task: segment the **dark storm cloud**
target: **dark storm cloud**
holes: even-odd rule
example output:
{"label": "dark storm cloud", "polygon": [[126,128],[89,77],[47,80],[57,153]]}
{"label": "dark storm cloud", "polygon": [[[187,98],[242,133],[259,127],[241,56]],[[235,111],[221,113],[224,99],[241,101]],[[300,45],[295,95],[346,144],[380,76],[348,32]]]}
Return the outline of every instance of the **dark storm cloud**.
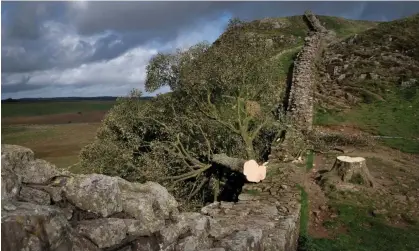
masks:
{"label": "dark storm cloud", "polygon": [[163,1],[149,2],[145,1],[139,2],[118,2],[87,2],[84,8],[77,5],[71,5],[69,9],[69,14],[75,17],[75,23],[81,34],[90,34],[102,31],[104,29],[111,29],[121,31],[152,31],[162,36],[166,33],[171,33],[176,32],[184,26],[187,26],[198,19],[208,19],[213,18],[220,14],[227,8],[233,5],[233,3],[221,2],[161,2]]}
{"label": "dark storm cloud", "polygon": [[8,95],[23,96],[51,96],[74,95],[95,95],[95,90],[101,91],[96,95],[112,95],[121,90],[125,91],[143,84],[145,74],[144,70],[149,58],[159,50],[169,50],[179,46],[184,46],[199,40],[211,39],[220,35],[228,17],[238,17],[245,20],[251,20],[267,17],[276,17],[298,15],[309,9],[319,15],[338,16],[353,19],[388,21],[419,13],[419,2],[283,2],[277,1],[261,2],[201,2],[101,2],[74,1],[70,2],[2,2],[2,91]]}
{"label": "dark storm cloud", "polygon": [[26,83],[17,83],[19,84],[9,85],[2,85],[2,93],[6,94],[19,92],[24,91],[30,91],[44,88],[49,85],[30,85]]}
{"label": "dark storm cloud", "polygon": [[381,19],[391,20],[417,13],[419,9],[419,2],[401,2],[397,1],[391,2],[311,2],[282,2],[278,1],[258,2],[253,2],[89,2],[84,9],[80,8],[72,9],[71,13],[76,17],[75,23],[81,33],[86,34],[91,34],[105,29],[113,29],[122,31],[131,30],[136,30],[140,31],[151,30],[168,36],[172,33],[198,19],[207,19],[214,18],[225,12],[230,13],[234,16],[244,19],[254,19],[269,16],[281,16],[298,15],[302,14],[305,10],[309,9],[318,14],[324,15],[341,16],[354,19],[383,20]]}
{"label": "dark storm cloud", "polygon": [[1,14],[4,14],[6,11],[8,20],[1,20],[7,24],[3,27],[1,27],[5,29],[5,35],[7,39],[37,39],[40,34],[40,29],[42,22],[46,20],[52,18],[59,18],[63,12],[64,5],[62,3],[46,2],[8,2],[6,3],[2,2],[2,8],[7,10]]}

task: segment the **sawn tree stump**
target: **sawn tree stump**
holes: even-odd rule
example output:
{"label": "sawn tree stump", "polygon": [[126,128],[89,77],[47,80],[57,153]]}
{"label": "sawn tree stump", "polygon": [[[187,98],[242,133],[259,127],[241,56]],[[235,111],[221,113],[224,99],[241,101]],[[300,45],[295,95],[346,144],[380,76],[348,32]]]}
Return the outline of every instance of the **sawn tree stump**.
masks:
{"label": "sawn tree stump", "polygon": [[347,182],[374,187],[374,181],[367,167],[365,158],[361,157],[338,156],[330,172],[336,174],[343,182]]}

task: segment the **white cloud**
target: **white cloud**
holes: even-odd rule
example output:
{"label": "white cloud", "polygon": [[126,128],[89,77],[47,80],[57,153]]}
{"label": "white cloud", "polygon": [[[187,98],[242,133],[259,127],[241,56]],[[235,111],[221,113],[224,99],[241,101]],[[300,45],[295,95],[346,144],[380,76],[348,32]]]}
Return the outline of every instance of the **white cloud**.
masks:
{"label": "white cloud", "polygon": [[[225,20],[221,19],[215,22],[210,22],[189,31],[182,32],[176,39],[165,44],[157,44],[153,42],[135,47],[112,59],[81,64],[76,67],[64,69],[56,68],[26,73],[7,74],[3,79],[4,85],[14,85],[24,82],[26,87],[33,87],[17,93],[6,93],[7,97],[12,96],[13,98],[24,97],[88,96],[106,96],[125,95],[133,88],[144,90],[144,83],[146,76],[146,66],[151,58],[159,51],[173,50],[177,48],[187,48],[201,41],[206,40],[212,43],[221,33],[225,24]],[[46,32],[44,33],[50,47],[54,53],[54,59],[60,62],[77,61],[92,55],[95,50],[95,42],[109,34],[105,33],[93,36],[84,37],[77,34],[73,28],[54,22],[48,22],[43,26]],[[170,91],[167,87],[155,92],[159,93]],[[116,39],[113,43],[123,43],[121,39]]]}

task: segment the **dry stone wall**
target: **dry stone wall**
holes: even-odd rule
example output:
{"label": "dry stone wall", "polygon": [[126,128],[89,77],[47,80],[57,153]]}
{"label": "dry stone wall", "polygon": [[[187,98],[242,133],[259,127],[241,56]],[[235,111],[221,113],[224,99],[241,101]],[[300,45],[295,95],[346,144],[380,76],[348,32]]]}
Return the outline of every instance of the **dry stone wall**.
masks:
{"label": "dry stone wall", "polygon": [[[13,145],[2,145],[1,190],[2,204],[1,239],[2,251],[18,251],[22,250],[43,251],[163,251],[228,251],[251,250],[296,251],[299,232],[299,190],[294,186],[270,178],[276,169],[273,164],[268,170],[268,178],[262,182],[246,188],[255,190],[258,194],[242,192],[237,203],[229,202],[215,202],[203,208],[200,213],[186,212],[179,212],[177,201],[165,188],[155,182],[133,183],[118,177],[111,177],[99,174],[79,175],[60,170],[46,161],[35,159],[34,154],[30,149]],[[290,181],[283,169],[281,179]]]}
{"label": "dry stone wall", "polygon": [[292,80],[292,85],[291,85],[287,111],[293,125],[304,131],[312,131],[313,113],[313,85],[315,80],[313,72],[314,70],[314,60],[318,54],[321,40],[321,35],[318,33],[313,33],[305,38],[305,43],[302,49],[297,56],[297,58],[294,63],[293,75]]}
{"label": "dry stone wall", "polygon": [[327,29],[323,27],[313,13],[306,11],[305,17],[309,25],[312,30],[305,39],[305,42],[294,63],[292,79],[287,110],[291,123],[303,131],[311,131],[313,122],[313,102],[314,97],[313,93],[315,80],[315,62],[321,51],[322,39],[328,33]]}
{"label": "dry stone wall", "polygon": [[290,161],[301,154],[301,149],[305,149],[306,143],[304,139],[307,134],[313,130],[314,96],[314,90],[316,78],[316,61],[321,53],[323,43],[329,42],[334,35],[321,25],[318,19],[310,12],[306,12],[304,17],[310,29],[303,46],[294,63],[288,96],[286,111],[286,116],[288,120],[288,128],[286,128],[282,141],[278,142],[272,149],[271,158],[276,158],[285,161]]}

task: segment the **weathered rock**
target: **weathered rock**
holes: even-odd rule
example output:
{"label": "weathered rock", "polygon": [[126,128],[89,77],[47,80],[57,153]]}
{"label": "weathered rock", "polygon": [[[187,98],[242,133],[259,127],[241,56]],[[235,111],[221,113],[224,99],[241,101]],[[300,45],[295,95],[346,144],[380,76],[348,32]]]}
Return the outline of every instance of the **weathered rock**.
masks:
{"label": "weathered rock", "polygon": [[13,202],[16,210],[2,210],[2,219],[1,223],[2,237],[2,250],[8,251],[25,250],[41,251],[48,250],[71,250],[72,246],[70,239],[71,231],[70,226],[65,217],[59,209],[49,206],[44,206],[23,202]]}
{"label": "weathered rock", "polygon": [[75,176],[69,179],[64,189],[65,197],[73,204],[80,209],[98,214],[104,217],[106,217],[112,214],[117,213],[122,211],[121,193],[118,184],[118,178],[109,177],[104,175],[93,174],[91,175],[83,175]]}
{"label": "weathered rock", "polygon": [[[71,251],[101,251],[101,249],[94,245],[92,242],[85,238],[80,236],[75,236],[74,234],[70,236],[70,240],[72,243],[72,247]],[[66,251],[69,249],[64,249],[61,251]]]}
{"label": "weathered rock", "polygon": [[257,200],[258,198],[257,196],[247,193],[241,193],[238,197],[239,200],[242,201]]}
{"label": "weathered rock", "polygon": [[212,244],[212,240],[206,235],[202,234],[198,235],[188,236],[185,238],[180,240],[176,246],[176,250],[183,251],[192,251],[206,249],[211,248]]}
{"label": "weathered rock", "polygon": [[2,164],[2,168],[5,167],[9,167],[13,172],[16,166],[20,166],[29,162],[30,161],[34,160],[34,153],[31,149],[24,147],[16,145],[2,144],[1,147],[2,158],[1,162]]}
{"label": "weathered rock", "polygon": [[156,237],[152,236],[153,237],[140,237],[133,241],[131,247],[131,251],[161,251],[160,246]]}
{"label": "weathered rock", "polygon": [[135,239],[136,237],[145,236],[150,236],[152,233],[144,226],[143,226],[139,220],[128,219],[108,218],[103,219],[89,220],[83,221],[79,221],[75,227],[76,232],[83,236],[87,236],[96,245],[100,248],[104,248],[111,247],[120,243],[126,239],[131,238]]}
{"label": "weathered rock", "polygon": [[66,171],[62,171],[57,169],[54,165],[44,160],[36,159],[37,160],[30,161],[27,165],[23,165],[18,167],[15,167],[14,171],[18,174],[22,176],[22,181],[26,183],[42,184],[46,184],[53,178],[57,176],[70,175],[70,173]]}
{"label": "weathered rock", "polygon": [[[179,213],[177,201],[161,185],[151,182],[142,184],[129,182],[120,178],[96,174],[86,175],[63,175],[61,171],[54,171],[54,167],[43,162],[31,159],[31,152],[23,148],[11,147],[20,151],[17,155],[2,152],[2,158],[7,155],[12,168],[2,170],[2,181],[8,181],[2,183],[2,202],[2,242],[4,250],[17,250],[92,251],[107,250],[130,251],[181,251],[204,250],[212,251],[235,250],[296,250],[300,209],[293,185],[278,191],[279,186],[275,186],[286,210],[278,210],[276,206],[282,204],[267,192],[273,187],[273,180],[266,180],[267,184],[262,183],[254,184],[253,190],[261,191],[249,201],[229,202],[215,202],[203,208],[200,213]],[[42,184],[20,183],[15,171],[22,173],[26,178],[31,177],[38,182],[46,182]],[[43,175],[49,179],[28,173],[34,163],[39,164]],[[26,200],[35,203],[19,202],[15,200]],[[51,202],[56,206],[43,205]]]}
{"label": "weathered rock", "polygon": [[[224,248],[227,250],[296,250],[297,240],[298,239],[299,205],[293,206],[284,218],[275,207],[268,202],[254,201],[244,201],[236,203],[227,213],[220,212],[211,218],[209,231],[210,237],[216,240],[216,247]],[[249,213],[243,214],[244,211]]]}
{"label": "weathered rock", "polygon": [[29,202],[42,205],[49,205],[51,204],[51,200],[50,196],[47,192],[37,189],[29,187],[23,186],[19,194],[19,199],[23,201]]}
{"label": "weathered rock", "polygon": [[173,196],[168,193],[167,189],[156,183],[148,182],[143,184],[131,183],[118,177],[113,177],[97,174],[89,175],[78,175],[69,180],[64,189],[65,195],[68,200],[78,207],[86,211],[95,213],[105,217],[116,213],[123,212],[132,217],[141,221],[142,224],[148,228],[150,232],[155,232],[162,228],[166,219],[169,219],[171,215],[177,213],[177,203]]}
{"label": "weathered rock", "polygon": [[9,168],[3,165],[2,164],[1,171],[1,198],[4,199],[13,199],[17,197],[20,191],[21,187],[21,178]]}
{"label": "weathered rock", "polygon": [[224,247],[228,250],[236,251],[245,250],[263,250],[262,235],[263,235],[262,230],[258,229],[257,230],[251,229],[248,230],[235,232],[234,234],[227,238],[222,240],[220,245]]}

